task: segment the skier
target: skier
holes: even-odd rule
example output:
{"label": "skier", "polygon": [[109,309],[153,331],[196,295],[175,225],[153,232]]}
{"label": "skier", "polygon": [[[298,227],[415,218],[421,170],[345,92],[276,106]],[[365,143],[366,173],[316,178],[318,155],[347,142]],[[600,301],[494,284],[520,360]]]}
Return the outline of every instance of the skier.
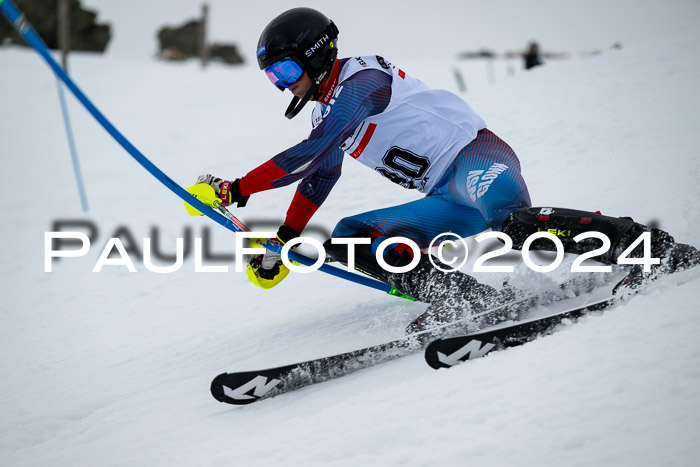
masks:
{"label": "skier", "polygon": [[[569,233],[561,239],[567,252],[580,253],[599,247],[597,239],[574,243],[572,238],[581,232],[600,231],[611,239],[611,248],[597,260],[609,265],[648,228],[627,218],[616,218],[588,212],[555,208],[532,208],[529,193],[520,171],[520,163],[512,148],[487,128],[485,122],[463,99],[447,91],[432,89],[379,55],[337,59],[337,26],[323,14],[310,8],[293,8],[274,18],[263,31],[258,42],[257,61],[275,87],[294,94],[285,114],[291,120],[310,100],[316,102],[312,117],[312,130],[308,138],[275,156],[242,177],[230,182],[209,174],[200,176],[196,182],[210,184],[226,205],[245,206],[252,194],[300,181],[275,241],[282,245],[300,234],[340,177],[343,158],[349,156],[397,184],[424,193],[424,198],[406,204],[342,218],[332,233],[333,238],[367,238],[370,244],[355,246],[356,268],[397,288],[403,293],[430,304],[427,311],[407,329],[411,332],[508,299],[508,292],[494,289],[461,272],[447,273],[433,267],[425,254],[414,269],[402,274],[387,273],[375,259],[376,248],[385,238],[408,237],[423,249],[438,235],[448,231],[465,238],[490,228],[510,235],[516,249],[535,231],[551,229]],[[669,234],[653,228],[651,243],[653,258],[664,258],[664,269],[668,272],[700,263],[698,252],[692,247],[676,244]],[[281,281],[288,273],[278,254],[268,251],[249,261],[248,276],[256,284],[268,289]],[[402,267],[412,262],[412,251],[400,243],[384,251],[385,263]],[[332,259],[347,264],[348,247],[327,242],[323,245]],[[532,248],[551,249],[553,244],[537,241]],[[627,278],[633,284],[641,275]],[[641,245],[633,255],[642,256]]]}

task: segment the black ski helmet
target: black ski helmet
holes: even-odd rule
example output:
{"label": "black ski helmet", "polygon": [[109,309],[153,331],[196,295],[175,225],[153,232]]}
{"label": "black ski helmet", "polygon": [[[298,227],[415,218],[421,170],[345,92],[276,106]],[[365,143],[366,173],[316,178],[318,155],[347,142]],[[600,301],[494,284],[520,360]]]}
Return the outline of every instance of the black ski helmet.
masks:
{"label": "black ski helmet", "polygon": [[276,62],[289,57],[295,61],[309,76],[313,83],[309,91],[300,102],[298,96],[293,98],[285,114],[290,119],[297,115],[307,102],[316,94],[321,83],[327,79],[337,57],[337,40],[338,30],[334,23],[320,12],[310,8],[299,7],[288,10],[273,19],[264,29],[259,40],[256,55],[260,69],[263,70]]}

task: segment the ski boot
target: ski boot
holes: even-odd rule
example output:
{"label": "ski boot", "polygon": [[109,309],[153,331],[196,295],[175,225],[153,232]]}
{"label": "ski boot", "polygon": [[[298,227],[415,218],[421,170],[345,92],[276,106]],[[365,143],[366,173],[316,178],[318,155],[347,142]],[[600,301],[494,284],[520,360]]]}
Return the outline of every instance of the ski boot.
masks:
{"label": "ski boot", "polygon": [[[405,273],[391,273],[383,269],[378,263],[370,245],[357,245],[355,249],[355,269],[389,284],[402,293],[422,302],[429,303],[427,310],[406,328],[406,332],[410,334],[464,318],[488,309],[498,303],[506,303],[513,291],[512,287],[500,293],[493,287],[480,283],[473,277],[458,271],[445,272],[434,266],[427,255],[423,255],[415,269]],[[384,261],[391,266],[400,267],[408,265],[413,259],[409,251],[403,248],[392,248],[385,252]],[[326,251],[332,259],[347,265],[347,246],[333,244],[330,240],[323,244]],[[433,262],[446,271],[450,268],[433,258]]]}
{"label": "ski boot", "polygon": [[[642,268],[636,266],[630,269],[630,273],[616,285],[614,292],[637,289],[647,282],[655,280],[664,275],[687,269],[700,264],[700,254],[696,248],[689,245],[677,243],[669,233],[656,228],[651,228],[636,222],[632,218],[604,216],[598,212],[589,212],[563,208],[533,207],[519,209],[509,214],[502,227],[502,231],[511,237],[514,249],[521,249],[525,241],[534,233],[545,231],[555,234],[561,242],[566,253],[579,254],[587,253],[601,246],[601,240],[590,238],[577,242],[573,240],[577,235],[589,232],[598,232],[604,234],[610,241],[611,246],[607,251],[595,258],[598,262],[608,265],[617,264],[618,258],[646,232],[651,232],[651,258],[660,258],[661,264],[652,266],[651,273],[644,273]],[[534,250],[553,250],[554,246],[550,240],[537,239],[529,247]],[[644,258],[644,247],[641,242],[627,257],[632,258]]]}
{"label": "ski boot", "polygon": [[[492,287],[481,284],[480,285],[489,289],[481,288],[482,292],[486,292],[486,297],[482,296],[476,300],[472,297],[463,296],[449,297],[431,302],[424,313],[419,316],[406,327],[405,331],[407,335],[427,330],[472,316],[491,308],[513,303],[519,295],[511,287],[505,287],[498,291]],[[509,309],[505,308],[487,314],[472,322],[465,322],[465,326],[479,328],[491,326],[515,317]]]}
{"label": "ski boot", "polygon": [[[414,270],[401,274],[394,274],[387,277],[388,282],[403,293],[430,304],[425,312],[406,327],[406,335],[430,329],[440,325],[464,319],[499,305],[511,302],[515,299],[516,293],[513,287],[505,287],[499,291],[493,287],[480,283],[473,277],[459,271],[444,272],[434,266],[425,255]],[[486,318],[498,321],[504,319],[490,316]]]}

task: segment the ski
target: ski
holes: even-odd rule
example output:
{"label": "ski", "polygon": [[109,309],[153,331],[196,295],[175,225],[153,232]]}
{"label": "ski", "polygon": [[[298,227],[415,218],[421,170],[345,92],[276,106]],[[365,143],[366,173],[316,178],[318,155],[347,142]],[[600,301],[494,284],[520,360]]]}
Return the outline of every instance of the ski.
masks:
{"label": "ski", "polygon": [[262,370],[220,374],[211,382],[211,394],[218,401],[236,405],[248,404],[307,386],[344,376],[352,372],[417,352],[423,348],[422,341],[416,337],[401,339],[386,343],[340,354],[288,365]]}
{"label": "ski", "polygon": [[511,347],[522,345],[544,335],[551,334],[565,319],[576,319],[589,312],[605,310],[621,300],[617,295],[602,299],[571,308],[541,316],[510,323],[505,323],[489,328],[459,336],[445,337],[434,340],[425,349],[425,360],[433,369],[448,368],[463,362],[485,356],[489,353]]}
{"label": "ski", "polygon": [[[517,321],[505,322],[477,331],[462,335],[442,336],[426,346],[424,356],[427,364],[435,369],[449,368],[462,362],[482,357],[492,352],[525,344],[534,340],[541,336],[553,333],[565,320],[578,318],[590,312],[606,310],[625,300],[630,296],[640,293],[666,274],[658,273],[645,276],[627,276],[616,284],[622,288],[614,287],[607,297],[599,297],[569,308],[557,311],[550,309],[546,315],[521,315]],[[696,267],[700,261],[697,257],[689,267]],[[574,302],[584,297],[578,297],[568,302]],[[687,277],[680,282],[688,281]]]}
{"label": "ski", "polygon": [[[473,328],[475,322],[490,323],[527,315],[528,312],[543,306],[568,303],[582,297],[561,299],[556,290],[527,296],[451,323],[445,324],[392,341],[339,354],[287,365],[254,371],[223,373],[214,378],[210,388],[212,396],[218,401],[235,405],[245,405],[314,384],[338,378],[356,371],[419,352],[431,341],[449,336],[463,335]],[[578,285],[587,297],[591,289],[591,284]],[[558,288],[563,289],[565,284],[560,284]],[[606,289],[605,296],[609,295]]]}
{"label": "ski", "polygon": [[533,295],[510,303],[498,306],[475,315],[392,341],[352,351],[293,364],[253,371],[223,373],[215,377],[211,384],[211,394],[218,401],[236,405],[245,405],[310,385],[341,377],[362,369],[419,352],[432,340],[448,335],[464,334],[474,319],[485,318],[495,314],[507,316],[530,308],[542,298],[538,295]]}

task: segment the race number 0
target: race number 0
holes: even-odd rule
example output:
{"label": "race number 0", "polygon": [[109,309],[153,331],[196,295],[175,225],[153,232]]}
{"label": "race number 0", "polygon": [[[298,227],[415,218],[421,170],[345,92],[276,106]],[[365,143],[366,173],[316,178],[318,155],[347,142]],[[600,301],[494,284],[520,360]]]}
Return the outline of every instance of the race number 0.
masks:
{"label": "race number 0", "polygon": [[383,159],[385,165],[412,179],[420,179],[426,172],[430,165],[430,160],[426,157],[418,155],[394,145],[386,154]]}

